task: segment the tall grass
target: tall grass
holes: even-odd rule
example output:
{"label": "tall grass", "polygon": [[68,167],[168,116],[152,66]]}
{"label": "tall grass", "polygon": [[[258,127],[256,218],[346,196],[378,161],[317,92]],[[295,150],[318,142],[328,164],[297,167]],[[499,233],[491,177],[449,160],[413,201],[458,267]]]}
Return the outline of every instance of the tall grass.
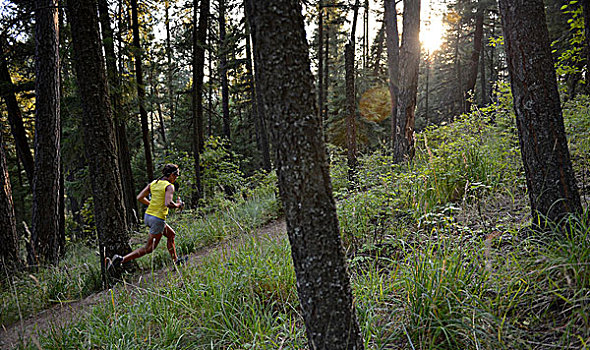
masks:
{"label": "tall grass", "polygon": [[[418,136],[416,160],[408,164],[394,165],[385,151],[362,157],[356,189],[351,190],[346,182],[341,160],[336,152],[332,153],[334,186],[338,200],[338,216],[350,269],[356,310],[367,349],[586,349],[590,346],[590,251],[589,221],[574,217],[549,233],[533,231],[521,217],[512,217],[513,208],[505,205],[520,206],[527,202],[514,128],[508,108],[500,106],[461,117],[453,124],[429,129]],[[120,285],[86,316],[75,324],[50,330],[39,340],[42,348],[210,349],[307,349],[287,239],[263,240],[248,238],[207,257],[197,265],[185,267],[162,280],[144,286]],[[178,217],[173,224],[177,231],[179,250],[186,253],[242,232],[248,233],[278,209],[273,190],[235,208],[220,205],[213,214],[196,220],[188,215]],[[565,117],[575,119],[569,125],[585,125],[588,119],[587,109],[573,103]],[[579,142],[586,131],[570,127],[570,142]],[[585,159],[583,142],[574,148],[574,158]],[[161,263],[165,263],[166,252],[160,249]],[[21,348],[36,348],[30,344]]]}
{"label": "tall grass", "polygon": [[[101,348],[105,348],[148,349],[253,349],[304,348],[303,326],[298,311],[298,302],[295,291],[295,278],[292,265],[284,262],[289,255],[288,241],[284,238],[280,240],[259,240],[247,238],[229,254],[221,251],[207,257],[197,266],[187,266],[180,271],[181,275],[171,274],[167,280],[143,289],[131,286],[114,290],[111,298],[107,297],[84,319],[73,325],[55,328],[39,341],[43,349],[57,349],[65,345],[69,348]],[[31,343],[27,348],[35,348]]]}
{"label": "tall grass", "polygon": [[[0,308],[0,323],[6,326],[55,304],[69,303],[80,299],[101,289],[101,275],[98,255],[94,249],[81,245],[73,245],[68,248],[68,254],[57,266],[41,268],[38,272],[24,272],[14,276],[0,292],[1,301]],[[170,223],[177,233],[177,250],[179,254],[189,254],[203,247],[243,233],[249,232],[277,216],[280,209],[273,188],[264,187],[253,191],[248,200],[240,200],[224,210],[196,219],[190,213],[170,216]],[[155,270],[171,263],[167,250],[161,247],[151,254],[136,261],[142,270]],[[144,244],[147,231],[136,232],[136,248]],[[160,245],[165,247],[165,241]]]}

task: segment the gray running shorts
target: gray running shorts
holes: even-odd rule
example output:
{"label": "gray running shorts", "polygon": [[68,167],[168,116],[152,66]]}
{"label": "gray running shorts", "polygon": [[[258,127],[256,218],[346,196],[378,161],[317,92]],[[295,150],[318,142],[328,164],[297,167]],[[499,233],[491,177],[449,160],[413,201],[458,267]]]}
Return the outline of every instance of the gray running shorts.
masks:
{"label": "gray running shorts", "polygon": [[165,220],[162,219],[148,214],[144,214],[144,221],[146,225],[150,228],[149,233],[155,235],[164,233],[163,232],[166,224]]}

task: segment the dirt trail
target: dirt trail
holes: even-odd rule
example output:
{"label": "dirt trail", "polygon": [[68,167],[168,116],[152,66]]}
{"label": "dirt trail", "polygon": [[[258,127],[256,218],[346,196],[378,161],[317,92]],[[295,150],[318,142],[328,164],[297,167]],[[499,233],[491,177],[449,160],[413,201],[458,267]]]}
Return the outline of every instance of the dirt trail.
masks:
{"label": "dirt trail", "polygon": [[[89,296],[81,300],[69,303],[65,303],[52,307],[6,327],[0,328],[0,349],[11,349],[20,344],[32,344],[41,350],[37,338],[39,332],[44,332],[54,328],[58,328],[75,321],[84,316],[93,306],[110,300],[110,291],[106,290]],[[222,251],[226,254],[242,243],[245,236],[242,235],[212,246],[203,248],[189,255],[188,265],[197,265],[210,254]],[[254,235],[261,238],[278,238],[286,232],[286,226],[284,218],[270,222],[257,230]],[[165,267],[154,273],[139,274],[131,278],[143,287],[167,277],[175,271],[169,267]],[[123,284],[117,284],[114,289],[120,289],[130,287]]]}

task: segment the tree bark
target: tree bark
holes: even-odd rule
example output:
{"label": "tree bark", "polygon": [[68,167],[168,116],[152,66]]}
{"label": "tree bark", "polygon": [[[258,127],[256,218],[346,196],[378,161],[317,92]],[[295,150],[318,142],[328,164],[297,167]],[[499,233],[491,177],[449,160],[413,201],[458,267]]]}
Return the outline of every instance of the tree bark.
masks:
{"label": "tree bark", "polygon": [[398,105],[396,127],[395,132],[394,159],[397,163],[414,157],[414,136],[415,114],[419,66],[420,46],[419,38],[420,24],[420,0],[404,0],[404,9],[402,42],[400,56],[400,77],[399,75],[400,90],[398,98]]}
{"label": "tree bark", "polygon": [[356,103],[355,80],[355,39],[359,0],[356,0],[354,7],[353,14],[352,25],[349,40],[345,47],[345,82],[346,94],[347,116],[347,151],[348,175],[349,185],[352,186],[356,181],[356,174],[358,163],[357,156],[356,131]]}
{"label": "tree bark", "polygon": [[331,30],[329,13],[327,10],[325,25],[324,24],[326,34],[325,53],[325,60],[323,85],[324,91],[323,95],[325,96],[324,109],[322,115],[321,123],[322,133],[325,141],[327,139],[327,135],[325,131],[324,125],[328,119],[329,114],[328,99],[329,95],[330,77],[330,61],[329,57],[330,43],[330,34]]}
{"label": "tree bark", "polygon": [[454,51],[456,81],[457,87],[455,91],[455,98],[457,107],[453,106],[454,108],[451,118],[454,118],[454,115],[462,113],[465,111],[465,98],[463,84],[463,78],[461,60],[460,44],[461,32],[462,34],[461,18],[458,18],[456,24],[455,31],[456,31]]}
{"label": "tree bark", "polygon": [[231,143],[231,131],[229,105],[229,90],[227,74],[227,56],[225,18],[225,0],[219,0],[219,37],[220,43],[219,56],[221,81],[222,99],[223,123],[223,135]]}
{"label": "tree bark", "polygon": [[377,32],[375,40],[373,44],[374,53],[373,68],[373,75],[378,78],[381,74],[381,61],[383,53],[385,37],[385,19],[382,25],[378,32]]}
{"label": "tree bark", "polygon": [[395,0],[384,0],[384,22],[386,35],[387,58],[389,79],[388,83],[391,101],[391,131],[392,135],[391,139],[392,150],[396,144],[396,136],[402,132],[397,130],[398,126],[397,121],[397,107],[399,92],[399,37],[397,23],[397,17],[396,4]]}
{"label": "tree bark", "polygon": [[[115,254],[124,255],[131,251],[128,242],[129,238],[125,220],[122,190],[118,166],[114,127],[110,101],[108,95],[107,82],[98,25],[96,2],[92,0],[68,0],[68,15],[71,25],[73,49],[73,64],[76,74],[83,110],[84,143],[86,156],[88,160],[94,203],[94,214],[96,226],[98,233],[100,254],[110,258]],[[104,259],[100,263],[104,268]]]}
{"label": "tree bark", "polygon": [[[23,124],[21,111],[14,92],[6,92],[2,97],[4,98],[7,108],[8,120],[15,143],[17,155],[24,168],[30,185],[32,186],[34,174],[34,160],[28,143],[25,129]],[[3,40],[0,38],[0,82],[8,86],[13,86],[6,58],[4,54]]]}
{"label": "tree bark", "polygon": [[[258,92],[258,85],[257,74],[255,77],[253,67],[256,63],[252,56],[251,52],[253,52],[250,42],[250,38],[254,42],[250,27],[248,23],[245,23],[246,29],[247,73],[249,76],[252,104],[252,108],[254,116],[258,146],[262,156],[262,168],[268,172],[271,168],[270,151],[267,130],[264,119],[264,107],[262,103],[262,98]],[[246,0],[244,5],[247,6],[247,2]]]}
{"label": "tree bark", "polygon": [[297,287],[310,349],[363,349],[363,343],[357,323],[344,253],[341,243],[335,204],[332,193],[325,146],[320,132],[320,120],[315,109],[314,79],[311,72],[309,54],[300,2],[292,0],[249,0],[247,15],[256,38],[255,49],[259,61],[257,67],[260,78],[260,89],[268,115],[273,145],[276,152],[276,164],[280,194],[285,212],[292,256],[297,279]]}
{"label": "tree bark", "polygon": [[[0,265],[3,273],[8,270],[11,273],[21,267],[21,262],[18,254],[19,250],[18,237],[16,227],[16,222],[14,210],[14,204],[12,194],[11,185],[6,162],[6,153],[2,134],[0,131],[0,237],[2,237],[2,244],[0,244]],[[4,278],[0,276],[0,281]]]}
{"label": "tree bark", "polygon": [[481,105],[484,106],[488,104],[489,102],[489,98],[487,92],[487,81],[486,77],[485,56],[485,37],[484,37],[482,45],[482,50],[480,56],[480,74],[481,96]]}
{"label": "tree bark", "polygon": [[166,39],[166,47],[167,69],[166,73],[167,83],[168,102],[169,116],[171,121],[175,120],[174,119],[174,97],[173,78],[172,55],[173,53],[171,45],[171,37],[170,24],[169,13],[170,1],[165,0],[165,17]]}
{"label": "tree bark", "polygon": [[115,124],[116,143],[118,154],[118,162],[121,175],[121,182],[125,207],[125,214],[127,222],[130,226],[139,224],[136,215],[138,208],[135,196],[135,187],[131,165],[131,158],[127,139],[126,120],[121,99],[121,89],[119,72],[117,68],[117,61],[114,48],[114,37],[112,28],[109,19],[108,4],[106,0],[98,0],[99,18],[102,29],[108,81],[111,89],[110,98],[113,108],[113,112]]}
{"label": "tree bark", "polygon": [[133,44],[135,52],[135,70],[140,116],[142,131],[142,137],[146,164],[147,182],[150,182],[154,179],[152,154],[150,144],[148,117],[145,107],[145,92],[142,69],[142,49],[140,44],[138,10],[138,4],[137,0],[131,0],[132,20]]}
{"label": "tree bark", "polygon": [[194,162],[195,183],[196,187],[193,192],[192,203],[195,208],[198,204],[198,200],[202,197],[203,190],[201,182],[200,161],[200,154],[204,146],[203,127],[203,88],[205,55],[205,46],[207,35],[207,22],[210,4],[209,0],[200,0],[200,16],[197,23],[197,1],[194,2],[194,8],[193,55],[193,79],[192,102],[193,126],[193,138],[192,143]]}
{"label": "tree bark", "polygon": [[475,91],[475,85],[477,80],[478,70],[480,59],[480,53],[482,49],[483,28],[484,18],[484,5],[482,0],[478,0],[477,10],[473,43],[473,50],[471,55],[469,71],[469,76],[464,90],[465,108],[464,113],[470,112],[472,101],[475,101],[474,97]]}
{"label": "tree bark", "polygon": [[519,139],[534,223],[543,228],[549,222],[557,222],[569,213],[582,213],[582,207],[576,184],[569,153],[551,51],[550,41],[545,16],[543,0],[500,0],[499,5],[505,41],[505,47],[519,135]]}
{"label": "tree bark", "polygon": [[318,60],[318,90],[318,112],[320,116],[320,120],[323,113],[324,105],[324,86],[323,57],[324,46],[323,39],[323,34],[324,28],[323,21],[323,17],[324,10],[322,1],[320,0],[318,3],[318,50],[317,54]]}
{"label": "tree bark", "polygon": [[36,0],[35,6],[36,84],[35,163],[33,186],[32,229],[33,252],[29,255],[31,264],[42,263],[56,264],[59,256],[59,243],[58,239],[59,229],[60,135],[60,90],[59,85],[60,77],[57,0]]}
{"label": "tree bark", "polygon": [[[582,9],[584,20],[585,47],[586,65],[586,76],[590,75],[590,0],[582,0]],[[587,80],[586,85],[586,93],[590,93],[590,84]]]}

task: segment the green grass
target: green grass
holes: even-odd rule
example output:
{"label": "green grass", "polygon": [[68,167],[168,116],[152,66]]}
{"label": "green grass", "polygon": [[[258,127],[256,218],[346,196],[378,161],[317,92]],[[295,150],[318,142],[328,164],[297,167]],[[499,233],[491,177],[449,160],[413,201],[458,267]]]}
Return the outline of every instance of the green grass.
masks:
{"label": "green grass", "polygon": [[[277,349],[282,345],[288,348],[302,348],[304,339],[303,328],[298,311],[298,301],[295,291],[295,278],[292,265],[284,263],[289,254],[288,240],[284,239],[261,241],[246,237],[231,255],[220,252],[208,256],[197,266],[189,266],[182,268],[180,277],[173,273],[167,280],[148,286],[144,289],[131,286],[113,289],[111,298],[107,295],[101,304],[95,307],[89,316],[73,325],[55,329],[39,341],[44,349],[76,348],[139,349],[215,349],[226,348]],[[31,343],[28,348],[35,348]]]}
{"label": "green grass", "polygon": [[[73,302],[85,297],[101,289],[101,278],[98,254],[95,250],[83,245],[71,245],[66,256],[57,266],[41,268],[39,272],[23,272],[13,277],[0,292],[1,301],[0,308],[0,323],[6,326],[56,304]],[[190,213],[170,217],[170,223],[177,233],[177,250],[179,254],[189,254],[205,246],[251,231],[275,217],[280,209],[274,191],[262,188],[252,194],[248,200],[240,200],[227,209],[210,214],[196,220]],[[165,247],[166,243],[164,238],[157,250],[150,254],[136,261],[142,270],[156,270],[171,263],[171,259]],[[147,236],[147,229],[142,229],[134,240],[139,242],[133,249],[145,244],[144,240]]]}
{"label": "green grass", "polygon": [[[348,260],[359,323],[367,349],[590,349],[590,223],[579,218],[569,217],[564,230],[556,228],[551,232],[533,232],[529,224],[528,203],[510,108],[501,106],[482,110],[458,119],[456,123],[428,130],[418,136],[416,160],[407,164],[394,166],[386,152],[380,151],[361,158],[357,188],[351,191],[347,186],[340,156],[333,151],[333,174],[342,237]],[[183,268],[180,275],[173,273],[166,279],[140,287],[120,284],[84,317],[74,324],[49,330],[40,340],[43,349],[82,348],[131,349],[305,349],[306,340],[288,242],[284,237],[274,240],[243,238],[230,249],[209,255],[196,265]],[[188,213],[174,218],[173,225],[177,232],[179,251],[186,254],[229,237],[246,237],[278,211],[274,188],[268,187],[235,206],[222,202],[207,215]],[[569,103],[564,113],[576,169],[587,169],[587,128],[581,127],[588,124],[587,102],[582,98]],[[167,252],[161,248],[150,258],[140,259],[142,268],[155,270],[169,262]],[[35,348],[34,344],[22,344],[21,348]],[[586,188],[589,182],[579,177]]]}

